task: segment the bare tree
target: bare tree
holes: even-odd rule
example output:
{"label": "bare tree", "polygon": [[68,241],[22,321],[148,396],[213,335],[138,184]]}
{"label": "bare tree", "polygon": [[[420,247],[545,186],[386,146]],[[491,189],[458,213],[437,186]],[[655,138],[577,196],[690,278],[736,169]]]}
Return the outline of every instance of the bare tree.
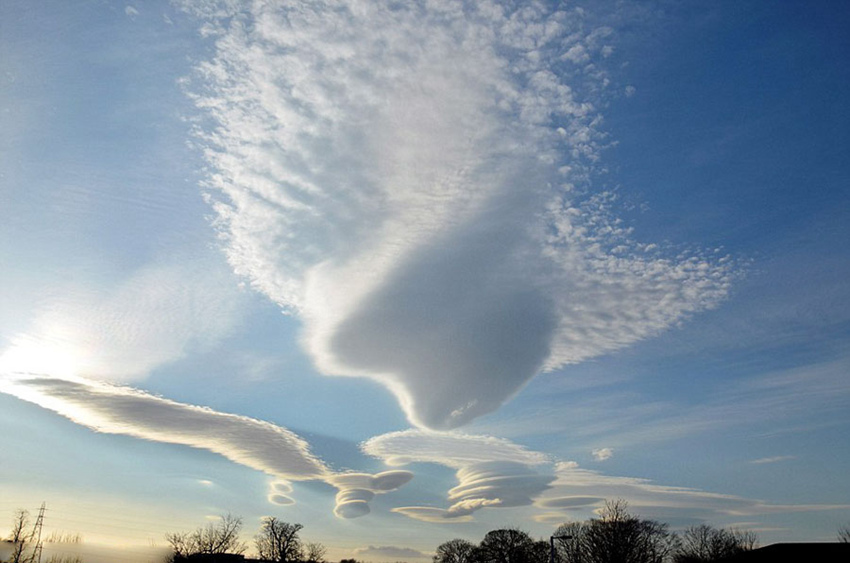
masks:
{"label": "bare tree", "polygon": [[327,550],[321,543],[313,542],[304,544],[303,555],[304,561],[307,563],[325,563],[325,558]]}
{"label": "bare tree", "polygon": [[550,551],[550,545],[548,541],[544,540],[537,540],[532,545],[529,552],[529,563],[549,563]]}
{"label": "bare tree", "polygon": [[676,563],[705,563],[721,560],[755,548],[758,543],[756,533],[734,529],[728,530],[703,524],[702,525],[689,527],[682,534],[680,548],[675,558]]}
{"label": "bare tree", "polygon": [[468,541],[463,539],[456,538],[443,543],[437,547],[435,556],[433,558],[433,563],[471,563],[471,557],[475,549],[475,545]]}
{"label": "bare tree", "polygon": [[667,530],[667,525],[656,521],[637,518],[629,513],[627,503],[622,500],[608,501],[600,518],[581,523],[566,524],[558,528],[555,535],[571,537],[559,540],[558,554],[564,563],[661,563],[670,559],[677,547],[677,537]]}
{"label": "bare tree", "polygon": [[195,552],[193,543],[191,538],[192,534],[188,532],[177,532],[173,533],[166,533],[165,538],[172,548],[172,554],[169,561],[178,561],[187,557]]}
{"label": "bare tree", "polygon": [[495,530],[487,533],[474,553],[474,557],[478,563],[535,563],[535,542],[526,532],[516,529],[510,528]]}
{"label": "bare tree", "polygon": [[298,535],[303,526],[301,524],[284,522],[274,517],[266,517],[263,521],[260,531],[255,538],[255,542],[260,558],[278,563],[288,563],[300,561],[304,558],[304,553],[300,539]]}
{"label": "bare tree", "polygon": [[217,522],[210,522],[207,526],[199,528],[192,532],[166,534],[166,540],[171,546],[173,550],[172,561],[178,561],[194,554],[223,554],[227,553],[242,554],[247,549],[247,545],[238,538],[242,527],[242,518],[227,514],[221,516]]}
{"label": "bare tree", "polygon": [[759,544],[758,536],[755,532],[747,530],[741,530],[736,528],[732,528],[728,531],[734,536],[740,551],[750,551],[758,548]]}
{"label": "bare tree", "polygon": [[12,528],[9,541],[12,545],[12,550],[10,563],[29,563],[33,560],[34,552],[31,548],[33,531],[27,529],[29,526],[29,511],[22,509],[17,509],[14,514]]}
{"label": "bare tree", "polygon": [[839,527],[837,537],[839,542],[844,543],[850,543],[850,524],[847,524]]}
{"label": "bare tree", "polygon": [[582,544],[585,532],[588,524],[583,522],[573,522],[560,525],[553,535],[554,537],[557,560],[563,563],[582,563],[583,559],[583,548]]}

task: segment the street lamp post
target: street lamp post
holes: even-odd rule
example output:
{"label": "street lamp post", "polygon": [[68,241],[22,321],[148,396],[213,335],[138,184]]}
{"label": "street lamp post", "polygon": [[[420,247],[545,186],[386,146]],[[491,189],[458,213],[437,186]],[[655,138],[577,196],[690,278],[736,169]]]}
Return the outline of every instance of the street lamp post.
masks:
{"label": "street lamp post", "polygon": [[555,552],[554,539],[572,539],[573,536],[568,535],[564,535],[560,536],[552,535],[550,538],[550,552],[549,563],[555,563]]}

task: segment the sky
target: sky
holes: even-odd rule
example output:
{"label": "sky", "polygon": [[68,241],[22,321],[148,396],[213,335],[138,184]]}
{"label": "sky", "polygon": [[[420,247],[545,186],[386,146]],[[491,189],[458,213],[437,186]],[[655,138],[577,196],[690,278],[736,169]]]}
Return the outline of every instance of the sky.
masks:
{"label": "sky", "polygon": [[325,544],[330,560],[427,561],[438,544],[458,536],[477,543],[488,530],[514,526],[546,539],[560,523],[593,518],[607,499],[625,499],[633,513],[681,528],[700,523],[757,531],[761,541],[832,541],[850,518],[850,266],[850,105],[849,8],[840,2],[523,2],[424,0],[414,2],[225,0],[27,2],[8,0],[0,5],[0,427],[0,535],[16,509],[46,507],[45,530],[82,534],[86,545],[152,561],[168,532],[191,530],[225,513],[241,516],[249,543],[264,515],[304,524],[302,538]]}

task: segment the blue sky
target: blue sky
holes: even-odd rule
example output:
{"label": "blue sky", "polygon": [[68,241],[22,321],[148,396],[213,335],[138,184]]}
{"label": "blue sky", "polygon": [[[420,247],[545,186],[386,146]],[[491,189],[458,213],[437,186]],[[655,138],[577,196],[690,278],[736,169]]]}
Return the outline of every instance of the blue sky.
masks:
{"label": "blue sky", "polygon": [[48,504],[47,528],[83,533],[87,541],[142,552],[169,532],[193,528],[219,513],[242,515],[248,539],[266,514],[304,524],[304,538],[328,545],[330,558],[416,560],[454,536],[477,541],[490,529],[515,525],[544,537],[561,522],[590,518],[607,498],[625,498],[634,512],[681,527],[700,522],[753,529],[763,542],[831,540],[850,516],[849,443],[848,177],[848,10],[838,2],[767,5],[757,2],[539,4],[459,3],[446,0],[391,8],[367,2],[302,2],[297,10],[275,2],[6,2],[0,10],[3,133],[0,137],[0,427],[5,437],[0,475],[0,512]]}

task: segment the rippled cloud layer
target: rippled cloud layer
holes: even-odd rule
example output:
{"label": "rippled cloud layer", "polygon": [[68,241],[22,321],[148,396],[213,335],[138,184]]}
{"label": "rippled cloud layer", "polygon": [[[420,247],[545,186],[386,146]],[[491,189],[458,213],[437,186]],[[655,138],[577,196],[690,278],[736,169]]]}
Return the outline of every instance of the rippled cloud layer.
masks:
{"label": "rippled cloud layer", "polygon": [[606,353],[656,334],[694,312],[714,306],[727,292],[732,269],[718,255],[683,254],[635,241],[611,211],[612,194],[589,191],[587,179],[600,155],[599,105],[609,81],[602,64],[612,51],[609,28],[588,26],[580,9],[551,10],[541,5],[437,0],[391,5],[363,2],[215,2],[187,7],[205,20],[203,30],[215,40],[215,52],[187,86],[205,117],[198,122],[198,140],[211,166],[207,184],[231,265],[258,289],[304,322],[303,343],[318,368],[326,374],[370,377],[392,390],[413,425],[435,429],[452,429],[499,407],[536,374]]}

